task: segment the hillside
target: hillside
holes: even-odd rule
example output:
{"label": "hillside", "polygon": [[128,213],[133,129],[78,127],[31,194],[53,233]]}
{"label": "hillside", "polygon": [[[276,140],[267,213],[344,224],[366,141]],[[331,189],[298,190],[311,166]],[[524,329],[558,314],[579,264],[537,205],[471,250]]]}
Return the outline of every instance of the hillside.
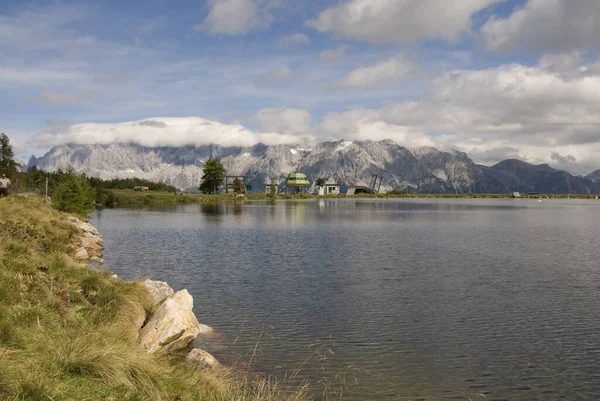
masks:
{"label": "hillside", "polygon": [[78,230],[69,221],[69,215],[57,212],[42,198],[11,197],[0,200],[0,400],[60,401],[77,400],[200,400],[227,401],[239,400],[256,401],[299,401],[305,399],[303,389],[285,391],[260,378],[235,380],[228,372],[200,368],[194,364],[160,354],[147,354],[138,344],[138,325],[153,310],[151,293],[139,283],[121,281],[106,271],[90,269],[74,260],[71,246]]}

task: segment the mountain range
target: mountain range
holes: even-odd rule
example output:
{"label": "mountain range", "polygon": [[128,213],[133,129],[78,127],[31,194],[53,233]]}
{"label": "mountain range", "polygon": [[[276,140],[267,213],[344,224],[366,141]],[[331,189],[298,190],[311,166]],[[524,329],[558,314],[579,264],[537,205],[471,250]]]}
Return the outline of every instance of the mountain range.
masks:
{"label": "mountain range", "polygon": [[135,144],[85,145],[63,145],[52,148],[44,157],[30,159],[28,167],[35,166],[48,172],[72,167],[76,172],[105,179],[135,177],[171,184],[181,189],[199,186],[205,161],[212,157],[220,157],[229,174],[248,176],[247,181],[256,190],[263,190],[266,183],[273,181],[281,183],[289,173],[298,171],[306,174],[310,180],[325,178],[340,183],[343,187],[363,185],[371,187],[375,173],[383,178],[381,190],[405,190],[416,193],[498,193],[527,192],[573,194],[600,193],[600,169],[586,177],[576,176],[553,168],[545,164],[533,165],[517,159],[505,160],[493,166],[480,165],[472,161],[466,153],[456,151],[444,152],[431,147],[408,149],[390,140],[376,141],[342,141],[322,142],[312,146],[275,145],[271,146],[260,144],[250,147],[224,147],[216,145],[173,147],[146,147]]}

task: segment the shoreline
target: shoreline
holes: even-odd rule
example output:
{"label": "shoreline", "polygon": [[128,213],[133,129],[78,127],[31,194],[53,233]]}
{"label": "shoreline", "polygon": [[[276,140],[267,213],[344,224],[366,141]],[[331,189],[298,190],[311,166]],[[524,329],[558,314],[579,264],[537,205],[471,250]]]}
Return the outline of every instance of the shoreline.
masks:
{"label": "shoreline", "polygon": [[265,201],[308,199],[337,199],[341,200],[364,199],[516,199],[585,199],[596,200],[600,199],[600,194],[523,194],[517,198],[510,194],[392,194],[326,195],[322,196],[310,194],[286,195],[279,194],[274,196],[262,193],[257,193],[245,195],[221,194],[208,195],[196,194],[177,194],[159,191],[139,192],[131,190],[110,190],[113,195],[114,202],[111,206],[101,205],[103,207],[149,206],[156,205],[187,204],[207,204],[225,202],[256,201],[260,200]]}
{"label": "shoreline", "polygon": [[18,197],[0,198],[0,367],[0,399],[63,400],[81,399],[96,400],[206,400],[235,401],[241,399],[249,401],[305,401],[310,399],[308,388],[273,382],[267,377],[244,377],[237,374],[234,368],[221,365],[211,354],[189,345],[197,338],[215,333],[211,327],[200,324],[193,311],[193,299],[186,289],[176,292],[166,283],[153,281],[125,281],[101,267],[103,238],[94,226],[72,215],[56,211],[48,201],[39,197]]}
{"label": "shoreline", "polygon": [[[197,339],[210,337],[216,331],[211,327],[200,323],[193,311],[193,298],[186,289],[175,292],[168,283],[148,278],[144,280],[137,279],[127,282],[140,284],[145,287],[152,299],[152,310],[150,314],[146,313],[145,320],[139,329],[139,344],[141,348],[150,353],[158,352],[173,353],[188,350],[186,360],[211,367],[220,366],[216,358],[201,348],[190,347],[191,343]],[[95,226],[74,216],[70,216],[66,219],[79,231],[73,243],[74,253],[76,259],[87,264],[87,268],[94,269],[94,265],[104,265],[103,254],[103,238]],[[107,270],[113,279],[122,281],[113,271]]]}

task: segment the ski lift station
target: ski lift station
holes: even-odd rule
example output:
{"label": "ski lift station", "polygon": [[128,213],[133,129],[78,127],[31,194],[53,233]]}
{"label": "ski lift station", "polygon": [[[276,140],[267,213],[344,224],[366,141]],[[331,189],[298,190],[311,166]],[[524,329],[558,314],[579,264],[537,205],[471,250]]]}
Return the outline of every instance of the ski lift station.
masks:
{"label": "ski lift station", "polygon": [[299,173],[291,173],[287,178],[285,184],[285,188],[292,188],[296,190],[296,193],[300,193],[302,190],[307,188],[311,185],[305,174]]}

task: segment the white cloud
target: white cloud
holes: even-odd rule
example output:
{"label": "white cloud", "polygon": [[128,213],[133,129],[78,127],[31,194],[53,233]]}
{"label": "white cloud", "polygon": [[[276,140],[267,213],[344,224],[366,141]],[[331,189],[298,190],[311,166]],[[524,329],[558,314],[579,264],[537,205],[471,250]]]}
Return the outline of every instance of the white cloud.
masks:
{"label": "white cloud", "polygon": [[300,44],[310,44],[311,42],[309,38],[306,34],[302,33],[295,33],[283,37],[279,39],[278,44],[281,46],[286,46]]}
{"label": "white cloud", "polygon": [[582,71],[582,53],[577,51],[576,52],[553,54],[544,54],[538,61],[538,67],[542,70],[549,72],[558,74],[567,77],[573,77],[579,75]]}
{"label": "white cloud", "polygon": [[289,79],[293,77],[294,76],[294,72],[288,67],[284,66],[280,68],[279,69],[272,72],[267,75],[267,80],[272,81],[279,81]]}
{"label": "white cloud", "polygon": [[470,31],[471,25],[471,18],[473,14],[503,0],[346,0],[345,2],[322,11],[318,16],[316,20],[308,21],[307,25],[315,28],[321,32],[329,32],[341,37],[379,43],[411,44],[423,39],[441,39],[449,41],[457,41],[460,35]]}
{"label": "white cloud", "polygon": [[260,111],[256,117],[258,124],[259,132],[265,132],[295,135],[308,135],[311,131],[310,125],[312,118],[310,113],[306,110],[287,108],[268,108]]}
{"label": "white cloud", "polygon": [[233,36],[243,34],[256,29],[264,29],[270,26],[274,18],[271,12],[271,8],[264,1],[254,0],[209,0],[210,10],[203,23],[195,26],[195,30],[204,30],[212,34],[220,34]]}
{"label": "white cloud", "polygon": [[600,45],[600,2],[596,0],[528,0],[524,6],[516,10],[506,18],[500,18],[492,17],[482,28],[482,33],[488,49],[497,52],[507,52],[519,49],[524,49],[538,51],[560,51],[583,50]]}
{"label": "white cloud", "polygon": [[47,104],[77,104],[90,102],[99,98],[100,94],[97,92],[92,91],[76,92],[56,92],[49,91],[40,93],[37,99],[41,102]]}
{"label": "white cloud", "polygon": [[85,78],[86,74],[76,69],[58,65],[54,66],[46,65],[48,66],[30,67],[16,64],[0,67],[0,88],[5,87],[33,86],[44,87],[55,85],[58,82],[74,82]]}
{"label": "white cloud", "polygon": [[342,88],[367,88],[380,84],[403,79],[417,71],[417,68],[415,64],[408,60],[402,57],[397,57],[387,60],[378,62],[374,65],[357,69],[349,73],[347,76],[337,83],[337,87]]}
{"label": "white cloud", "polygon": [[218,144],[224,146],[251,146],[258,143],[275,144],[295,143],[299,138],[295,136],[275,133],[255,133],[240,125],[232,124],[226,124],[197,117],[173,118],[157,117],[143,120],[104,124],[86,123],[67,126],[53,126],[37,135],[33,142],[33,146],[48,147],[66,144],[98,144],[135,143],[145,146],[153,147],[160,146],[174,146]]}
{"label": "white cloud", "polygon": [[[432,145],[443,149],[457,148],[467,152],[478,162],[495,163],[506,157],[520,157],[533,162],[543,162],[578,173],[583,173],[598,165],[597,155],[600,150],[600,74],[583,73],[576,62],[562,63],[560,73],[554,72],[557,64],[549,58],[542,58],[538,67],[513,64],[482,70],[455,70],[441,75],[434,81],[432,96],[419,101],[409,101],[376,109],[357,109],[342,113],[328,113],[317,130],[320,136],[353,139],[393,139],[406,146]],[[553,157],[553,153],[568,155],[568,159]],[[554,61],[569,59],[569,57],[554,56]]]}
{"label": "white cloud", "polygon": [[331,62],[338,61],[344,56],[346,51],[348,50],[348,46],[347,45],[343,45],[339,47],[334,49],[327,49],[321,52],[320,54],[320,58],[321,60]]}

